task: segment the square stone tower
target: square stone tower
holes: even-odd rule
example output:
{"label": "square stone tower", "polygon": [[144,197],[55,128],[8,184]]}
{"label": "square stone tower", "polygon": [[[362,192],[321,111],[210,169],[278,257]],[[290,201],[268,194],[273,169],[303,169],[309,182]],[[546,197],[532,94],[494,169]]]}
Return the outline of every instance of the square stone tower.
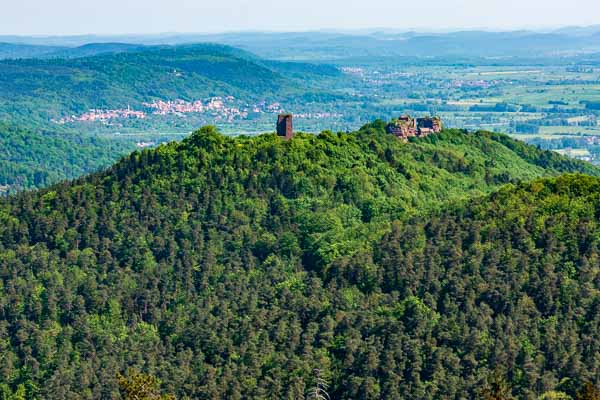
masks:
{"label": "square stone tower", "polygon": [[291,139],[293,136],[293,114],[281,114],[278,116],[277,127],[277,135],[283,137],[287,140]]}

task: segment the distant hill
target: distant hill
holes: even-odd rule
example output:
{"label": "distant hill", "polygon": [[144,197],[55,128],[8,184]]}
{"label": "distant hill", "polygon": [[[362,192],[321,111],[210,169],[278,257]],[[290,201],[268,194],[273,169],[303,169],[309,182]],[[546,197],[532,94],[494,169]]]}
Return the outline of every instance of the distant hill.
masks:
{"label": "distant hill", "polygon": [[78,47],[70,48],[65,48],[46,54],[39,58],[71,58],[88,57],[103,54],[110,54],[137,51],[143,51],[144,47],[136,44],[118,43],[90,43]]}
{"label": "distant hill", "polygon": [[42,57],[56,52],[65,50],[65,47],[21,44],[9,43],[4,43],[0,42],[0,60],[5,59],[32,58]]}
{"label": "distant hill", "polygon": [[72,58],[87,57],[101,54],[112,53],[117,53],[129,51],[142,50],[144,46],[138,44],[116,43],[91,43],[76,47],[37,45],[20,44],[10,43],[0,43],[0,60],[7,59],[17,59],[38,58],[42,59],[53,58]]}
{"label": "distant hill", "polygon": [[24,398],[118,397],[117,374],[135,368],[160,378],[163,391],[185,398],[226,399],[302,398],[315,381],[315,369],[319,369],[333,399],[382,399],[483,398],[489,393],[536,399],[545,392],[559,391],[573,396],[587,381],[597,385],[600,289],[598,282],[600,180],[582,174],[548,178],[567,171],[600,174],[596,168],[515,141],[503,135],[452,130],[404,143],[383,132],[384,123],[377,121],[352,134],[298,134],[289,142],[271,134],[254,137],[227,138],[208,126],[181,142],[131,154],[108,170],[39,191],[24,193],[0,201],[0,326],[3,365],[0,369],[0,389],[7,397],[20,391]]}
{"label": "distant hill", "polygon": [[[132,45],[106,43],[89,45],[75,49],[62,50],[38,59],[0,60],[0,117],[24,125],[34,123],[47,125],[50,119],[85,111],[91,108],[122,108],[128,105],[139,106],[146,101],[176,99],[195,100],[213,96],[225,96],[230,95],[247,100],[268,98],[272,101],[310,89],[309,81],[323,75],[340,74],[334,67],[274,62],[260,59],[250,53],[227,46],[207,44],[195,45],[143,47]],[[55,58],[59,55],[70,58]]]}
{"label": "distant hill", "polygon": [[556,29],[554,33],[564,34],[572,36],[583,36],[596,35],[600,33],[600,25],[594,25],[590,26],[572,26]]}

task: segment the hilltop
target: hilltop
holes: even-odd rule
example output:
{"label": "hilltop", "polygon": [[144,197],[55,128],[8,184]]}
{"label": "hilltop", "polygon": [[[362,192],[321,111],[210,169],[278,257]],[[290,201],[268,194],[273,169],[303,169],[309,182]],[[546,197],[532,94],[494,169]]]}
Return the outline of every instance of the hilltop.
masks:
{"label": "hilltop", "polygon": [[289,142],[271,134],[254,137],[227,138],[208,126],[182,141],[131,154],[108,170],[40,190],[2,199],[0,206],[0,332],[3,360],[0,390],[8,395],[20,390],[29,398],[119,398],[116,374],[132,367],[162,379],[164,392],[183,398],[302,398],[315,380],[314,368],[321,370],[333,399],[413,399],[478,397],[502,388],[520,398],[534,398],[551,389],[574,395],[587,381],[598,383],[600,336],[598,270],[600,180],[592,176],[559,174],[574,172],[600,175],[595,167],[540,150],[498,134],[450,130],[405,142],[385,133],[385,122],[377,121],[352,134],[324,132],[319,135],[296,134]]}
{"label": "hilltop", "polygon": [[[315,101],[315,93],[325,93],[311,87],[321,79],[334,77],[342,73],[333,66],[265,60],[240,49],[212,44],[169,46],[147,46],[118,43],[95,43],[74,48],[25,45],[0,45],[0,57],[18,48],[27,52],[20,55],[40,57],[0,60],[0,140],[3,146],[0,152],[0,194],[41,187],[107,167],[135,148],[137,144],[153,145],[185,136],[197,122],[212,119],[226,121],[230,118],[258,125],[254,119],[260,117],[263,124],[271,118],[273,110],[268,107],[282,107],[277,101],[290,96],[301,102],[305,95]],[[159,106],[167,107],[168,111],[157,116]],[[181,103],[187,109],[182,115],[177,108]],[[254,115],[247,115],[258,108]]]}

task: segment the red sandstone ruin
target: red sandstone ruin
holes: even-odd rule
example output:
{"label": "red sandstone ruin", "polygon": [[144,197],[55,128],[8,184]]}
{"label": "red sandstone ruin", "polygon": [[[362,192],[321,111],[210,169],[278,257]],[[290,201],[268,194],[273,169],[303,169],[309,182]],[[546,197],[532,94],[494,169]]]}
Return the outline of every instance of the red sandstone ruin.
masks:
{"label": "red sandstone ruin", "polygon": [[411,137],[422,137],[434,133],[439,133],[442,129],[442,123],[440,117],[427,117],[414,119],[408,115],[404,115],[388,124],[386,127],[387,132],[405,140]]}
{"label": "red sandstone ruin", "polygon": [[278,116],[277,127],[277,135],[283,137],[287,140],[291,139],[293,136],[293,114],[281,114]]}

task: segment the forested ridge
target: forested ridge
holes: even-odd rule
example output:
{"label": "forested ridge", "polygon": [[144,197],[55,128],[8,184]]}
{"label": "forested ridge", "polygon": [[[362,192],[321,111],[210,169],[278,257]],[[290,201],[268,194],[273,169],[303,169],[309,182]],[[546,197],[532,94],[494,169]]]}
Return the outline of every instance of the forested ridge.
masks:
{"label": "forested ridge", "polygon": [[384,122],[377,121],[352,134],[298,134],[289,142],[272,134],[228,139],[207,126],[183,141],[132,154],[105,171],[38,191],[22,193],[0,200],[0,397],[15,399],[126,398],[137,381],[135,369],[158,379],[162,393],[182,399],[303,399],[318,377],[325,379],[331,399],[586,398],[600,381],[600,298],[599,249],[600,181],[595,167],[540,150],[498,134],[452,130],[404,143],[383,132]]}

